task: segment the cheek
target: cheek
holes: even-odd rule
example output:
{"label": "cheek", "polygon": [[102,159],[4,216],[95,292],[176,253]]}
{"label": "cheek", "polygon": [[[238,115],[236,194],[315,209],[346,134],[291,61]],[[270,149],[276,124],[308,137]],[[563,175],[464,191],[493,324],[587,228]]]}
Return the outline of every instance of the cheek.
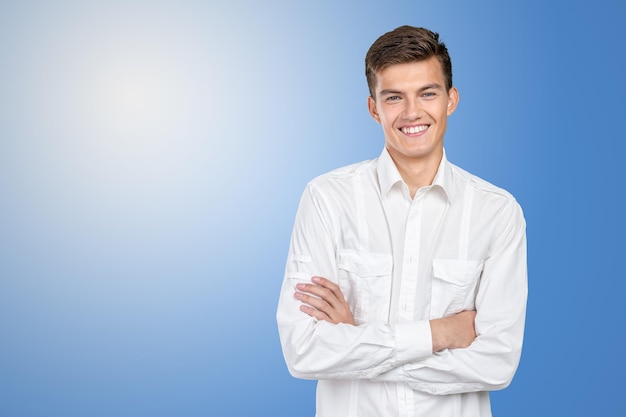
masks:
{"label": "cheek", "polygon": [[397,116],[398,115],[393,112],[387,111],[388,112],[381,113],[379,114],[380,122],[384,127],[391,129],[393,129],[394,121],[396,120]]}
{"label": "cheek", "polygon": [[393,132],[396,130],[394,126],[393,127],[393,123],[385,120],[381,122],[382,127],[385,132]]}

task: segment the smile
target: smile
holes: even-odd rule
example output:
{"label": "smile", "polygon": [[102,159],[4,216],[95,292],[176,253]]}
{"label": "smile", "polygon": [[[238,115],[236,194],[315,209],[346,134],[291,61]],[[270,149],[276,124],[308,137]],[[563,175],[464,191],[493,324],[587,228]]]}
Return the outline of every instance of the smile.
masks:
{"label": "smile", "polygon": [[420,126],[402,127],[400,130],[405,134],[413,134],[420,133],[428,129],[429,125],[418,125]]}

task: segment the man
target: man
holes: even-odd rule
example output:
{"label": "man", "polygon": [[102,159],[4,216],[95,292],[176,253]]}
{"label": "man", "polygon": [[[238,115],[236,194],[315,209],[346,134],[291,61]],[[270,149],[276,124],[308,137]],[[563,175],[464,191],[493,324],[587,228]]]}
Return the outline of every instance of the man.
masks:
{"label": "man", "polygon": [[317,392],[317,417],[444,416],[491,416],[488,392],[509,386],[521,356],[527,292],[525,220],[518,204],[510,194],[448,163],[443,146],[447,119],[457,107],[460,95],[452,83],[451,64],[447,49],[435,32],[405,25],[381,36],[371,47],[366,56],[366,73],[370,94],[367,105],[371,115],[382,127],[386,143],[379,158],[335,170],[311,181],[304,192],[296,218],[277,313],[282,348],[290,372],[295,377],[319,380]]}

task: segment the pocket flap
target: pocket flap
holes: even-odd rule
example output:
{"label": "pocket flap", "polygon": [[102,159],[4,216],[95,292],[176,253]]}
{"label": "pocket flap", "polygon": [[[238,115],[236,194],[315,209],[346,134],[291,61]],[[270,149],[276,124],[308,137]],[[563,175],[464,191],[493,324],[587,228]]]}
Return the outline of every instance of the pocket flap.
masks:
{"label": "pocket flap", "polygon": [[435,277],[459,286],[463,286],[471,284],[479,277],[483,267],[483,262],[481,261],[449,259],[433,259],[433,273]]}

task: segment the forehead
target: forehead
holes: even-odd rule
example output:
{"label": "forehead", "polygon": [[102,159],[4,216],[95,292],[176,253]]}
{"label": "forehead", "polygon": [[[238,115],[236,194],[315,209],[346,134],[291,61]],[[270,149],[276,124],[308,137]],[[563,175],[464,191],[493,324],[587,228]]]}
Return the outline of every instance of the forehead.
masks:
{"label": "forehead", "polygon": [[425,60],[390,65],[376,72],[376,91],[392,88],[398,88],[403,87],[407,88],[414,87],[418,88],[423,85],[435,83],[445,87],[445,78],[441,64],[436,57],[432,57]]}

